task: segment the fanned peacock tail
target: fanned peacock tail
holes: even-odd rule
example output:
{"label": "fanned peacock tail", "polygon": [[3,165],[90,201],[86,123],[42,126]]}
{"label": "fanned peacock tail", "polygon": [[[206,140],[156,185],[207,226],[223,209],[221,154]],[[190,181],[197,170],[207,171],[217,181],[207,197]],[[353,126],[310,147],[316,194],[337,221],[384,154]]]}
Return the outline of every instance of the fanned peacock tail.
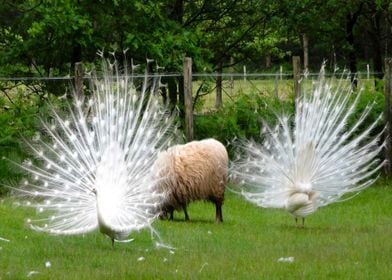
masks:
{"label": "fanned peacock tail", "polygon": [[28,220],[34,229],[55,234],[79,234],[89,232],[98,228],[113,239],[124,239],[132,231],[147,227],[153,230],[151,223],[156,218],[157,208],[162,199],[162,194],[156,192],[153,165],[160,150],[167,148],[176,137],[175,117],[168,114],[156,93],[158,80],[148,82],[146,74],[141,90],[137,90],[133,81],[134,76],[126,72],[121,74],[116,61],[112,63],[103,59],[103,77],[95,75],[91,78],[91,97],[80,100],[75,95],[73,104],[69,104],[64,118],[55,105],[49,105],[53,120],[41,120],[45,133],[36,141],[26,141],[37,159],[27,161],[20,166],[32,175],[15,191],[26,198],[25,204],[36,208],[40,218]]}
{"label": "fanned peacock tail", "polygon": [[[347,199],[362,190],[372,184],[375,180],[374,175],[383,165],[378,156],[383,145],[379,143],[382,132],[372,135],[374,129],[381,116],[369,126],[362,130],[357,129],[364,124],[372,108],[372,104],[366,107],[359,118],[355,120],[353,124],[349,126],[349,119],[353,117],[360,93],[351,104],[351,86],[349,81],[343,77],[337,81],[326,81],[324,77],[324,69],[322,68],[317,84],[311,94],[306,94],[298,100],[295,115],[293,119],[283,115],[278,117],[278,124],[273,129],[266,124],[263,129],[263,140],[262,144],[249,140],[242,141],[239,147],[238,160],[234,162],[231,170],[233,178],[243,184],[242,195],[248,200],[262,207],[285,208],[296,217],[303,217],[315,211],[318,207]],[[305,198],[297,194],[306,194]]]}

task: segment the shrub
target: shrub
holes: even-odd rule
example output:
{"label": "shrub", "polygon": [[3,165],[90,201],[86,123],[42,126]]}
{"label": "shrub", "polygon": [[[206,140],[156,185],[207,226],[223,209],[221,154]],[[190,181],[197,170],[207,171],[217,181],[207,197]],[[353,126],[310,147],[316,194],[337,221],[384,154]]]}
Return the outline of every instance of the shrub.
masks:
{"label": "shrub", "polygon": [[259,139],[261,127],[264,121],[272,126],[276,121],[276,115],[281,113],[292,114],[294,108],[292,98],[288,100],[282,100],[268,94],[252,93],[247,94],[240,94],[239,98],[233,102],[224,106],[224,107],[217,111],[195,116],[195,135],[197,139],[202,139],[212,137],[226,144],[230,155],[232,155],[232,148],[229,144],[233,139],[245,137]]}
{"label": "shrub", "polygon": [[[372,86],[367,85],[359,92],[354,92],[352,96],[353,102],[359,93],[360,94],[358,102],[355,111],[351,117],[348,122],[348,127],[350,127],[353,122],[359,118],[365,109],[367,105],[372,105],[372,109],[365,120],[358,129],[356,133],[357,134],[368,127],[380,116],[382,116],[384,109],[384,94],[381,86],[381,90],[376,90],[372,88]],[[384,121],[382,118],[377,124],[375,128],[372,133],[373,135],[379,133],[383,130],[384,126]]]}
{"label": "shrub", "polygon": [[0,195],[6,193],[7,189],[1,185],[13,185],[20,180],[23,175],[23,173],[11,163],[3,158],[5,157],[11,159],[16,162],[21,162],[30,155],[24,144],[23,138],[31,138],[36,134],[38,126],[38,121],[37,114],[45,114],[46,107],[44,102],[46,98],[33,94],[27,94],[23,88],[17,88],[10,94],[0,96]]}

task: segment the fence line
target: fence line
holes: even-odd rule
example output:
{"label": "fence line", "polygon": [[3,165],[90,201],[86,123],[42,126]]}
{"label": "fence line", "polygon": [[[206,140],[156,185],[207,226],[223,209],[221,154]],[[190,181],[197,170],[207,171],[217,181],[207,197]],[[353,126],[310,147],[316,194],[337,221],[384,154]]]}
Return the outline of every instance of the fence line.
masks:
{"label": "fence line", "polygon": [[[67,80],[71,81],[75,79],[75,76],[42,77],[36,76],[38,77],[0,77],[0,81],[46,81]],[[245,73],[223,73],[213,72],[211,73],[192,73],[192,77],[197,78],[214,78],[218,77],[229,78],[243,78]],[[293,78],[293,72],[289,72],[283,73],[278,72],[274,73],[246,73],[244,77],[255,78],[271,78],[282,77]],[[155,78],[164,77],[181,77],[184,75],[181,73],[148,73],[147,77]],[[384,73],[374,72],[369,73],[357,71],[358,76],[366,74],[366,78],[361,79],[373,79],[371,78]],[[325,77],[340,77],[338,76],[349,74],[348,72],[336,72],[334,73],[325,73]],[[312,73],[300,73],[301,77],[318,77],[320,72],[314,72]],[[128,76],[135,78],[145,78],[147,74],[129,74]],[[83,79],[87,80],[93,77],[89,75],[84,75]],[[118,77],[117,76],[108,76],[114,79]],[[120,75],[120,77],[124,77],[124,75]]]}
{"label": "fence line", "polygon": [[[284,73],[282,67],[275,73],[247,73],[245,66],[242,73],[220,73],[216,72],[212,73],[192,73],[192,62],[191,58],[185,58],[183,62],[183,73],[148,73],[147,76],[152,78],[175,77],[183,77],[184,83],[184,95],[186,96],[185,117],[188,141],[193,138],[193,121],[192,90],[192,84],[193,78],[209,78],[226,77],[232,80],[235,78],[242,78],[246,81],[247,78],[274,78],[275,95],[278,96],[278,79],[282,81],[283,77],[293,79],[296,97],[300,95],[301,88],[300,81],[303,78],[319,76],[319,73],[312,73],[304,72],[300,69],[300,65],[299,57],[294,57],[293,62],[293,72],[288,72]],[[392,62],[391,58],[386,58],[385,63],[386,73],[384,77],[385,83],[385,102],[384,121],[386,129],[385,137],[386,143],[384,153],[385,158],[389,164],[386,165],[384,171],[389,177],[391,173],[392,152],[390,143],[392,135],[392,119],[391,107]],[[45,77],[0,77],[0,81],[21,81],[62,81],[66,80],[74,82],[78,93],[83,93],[83,79],[91,79],[91,75],[85,75],[81,69],[75,69],[75,76]],[[368,81],[372,73],[373,78],[378,76],[382,73],[374,72],[370,73],[370,68],[367,64],[367,72],[356,72],[357,80],[365,79],[359,76],[365,74]],[[326,77],[340,77],[351,74],[347,71],[340,72],[325,73]],[[129,76],[133,78],[145,78],[147,74],[131,73]],[[112,76],[113,80],[119,76]]]}

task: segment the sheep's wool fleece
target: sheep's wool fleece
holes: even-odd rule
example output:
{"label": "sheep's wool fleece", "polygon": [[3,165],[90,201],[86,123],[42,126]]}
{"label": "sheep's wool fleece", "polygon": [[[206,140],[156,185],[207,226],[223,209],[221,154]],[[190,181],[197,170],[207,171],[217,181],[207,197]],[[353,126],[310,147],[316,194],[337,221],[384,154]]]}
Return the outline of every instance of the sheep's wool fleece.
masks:
{"label": "sheep's wool fleece", "polygon": [[170,205],[177,209],[181,208],[180,203],[188,203],[194,200],[223,200],[228,171],[228,155],[226,149],[223,144],[216,140],[212,139],[205,139],[207,140],[195,141],[182,145],[177,145],[170,148],[166,151],[160,153],[157,160],[158,171],[160,179],[159,186],[167,195],[167,200]]}

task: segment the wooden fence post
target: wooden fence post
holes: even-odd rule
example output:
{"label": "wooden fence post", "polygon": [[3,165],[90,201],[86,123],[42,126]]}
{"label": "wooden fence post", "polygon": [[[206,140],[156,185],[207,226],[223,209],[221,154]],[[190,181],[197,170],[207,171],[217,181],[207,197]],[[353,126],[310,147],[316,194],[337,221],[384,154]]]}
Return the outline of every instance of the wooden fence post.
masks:
{"label": "wooden fence post", "polygon": [[278,81],[279,77],[278,72],[275,76],[274,89],[276,99],[277,98],[279,98],[279,83]]}
{"label": "wooden fence post", "polygon": [[222,102],[223,104],[222,97],[222,71],[223,73],[222,67],[222,63],[219,63],[217,71],[216,87],[216,92],[215,107],[218,109],[222,107]]}
{"label": "wooden fence post", "polygon": [[283,78],[283,66],[280,66],[280,80],[284,79]]}
{"label": "wooden fence post", "polygon": [[[234,78],[232,74],[230,77],[230,81],[229,85],[230,89],[230,94],[234,93],[233,92],[234,86]],[[234,59],[232,56],[230,59],[230,73],[234,73],[235,72],[234,69]]]}
{"label": "wooden fence post", "polygon": [[367,64],[367,80],[371,79],[370,78],[370,66],[371,65]]}
{"label": "wooden fence post", "polygon": [[185,125],[186,135],[187,141],[192,141],[193,139],[193,111],[192,84],[192,58],[189,57],[185,57],[183,61],[183,65],[184,85],[184,92],[185,114]]}
{"label": "wooden fence post", "polygon": [[392,73],[392,58],[386,58],[385,61],[385,103],[384,112],[385,134],[385,143],[384,154],[386,162],[384,169],[385,175],[390,178],[391,172],[391,116],[391,107]]}
{"label": "wooden fence post", "polygon": [[303,49],[304,69],[305,73],[307,73],[309,69],[308,70],[309,60],[309,39],[306,33],[304,33],[303,35],[302,33],[303,45]]}
{"label": "wooden fence post", "polygon": [[75,87],[76,95],[79,99],[83,97],[84,92],[83,87],[83,78],[84,74],[83,71],[83,67],[82,62],[78,62],[76,63],[75,64]]}
{"label": "wooden fence post", "polygon": [[299,56],[294,56],[292,57],[293,69],[294,89],[295,97],[296,101],[300,96],[301,94],[300,81],[301,76],[300,73],[301,66],[300,68],[301,63],[300,58]]}
{"label": "wooden fence post", "polygon": [[247,77],[246,78],[247,74],[246,65],[244,65],[243,68],[243,80],[246,81]]}

